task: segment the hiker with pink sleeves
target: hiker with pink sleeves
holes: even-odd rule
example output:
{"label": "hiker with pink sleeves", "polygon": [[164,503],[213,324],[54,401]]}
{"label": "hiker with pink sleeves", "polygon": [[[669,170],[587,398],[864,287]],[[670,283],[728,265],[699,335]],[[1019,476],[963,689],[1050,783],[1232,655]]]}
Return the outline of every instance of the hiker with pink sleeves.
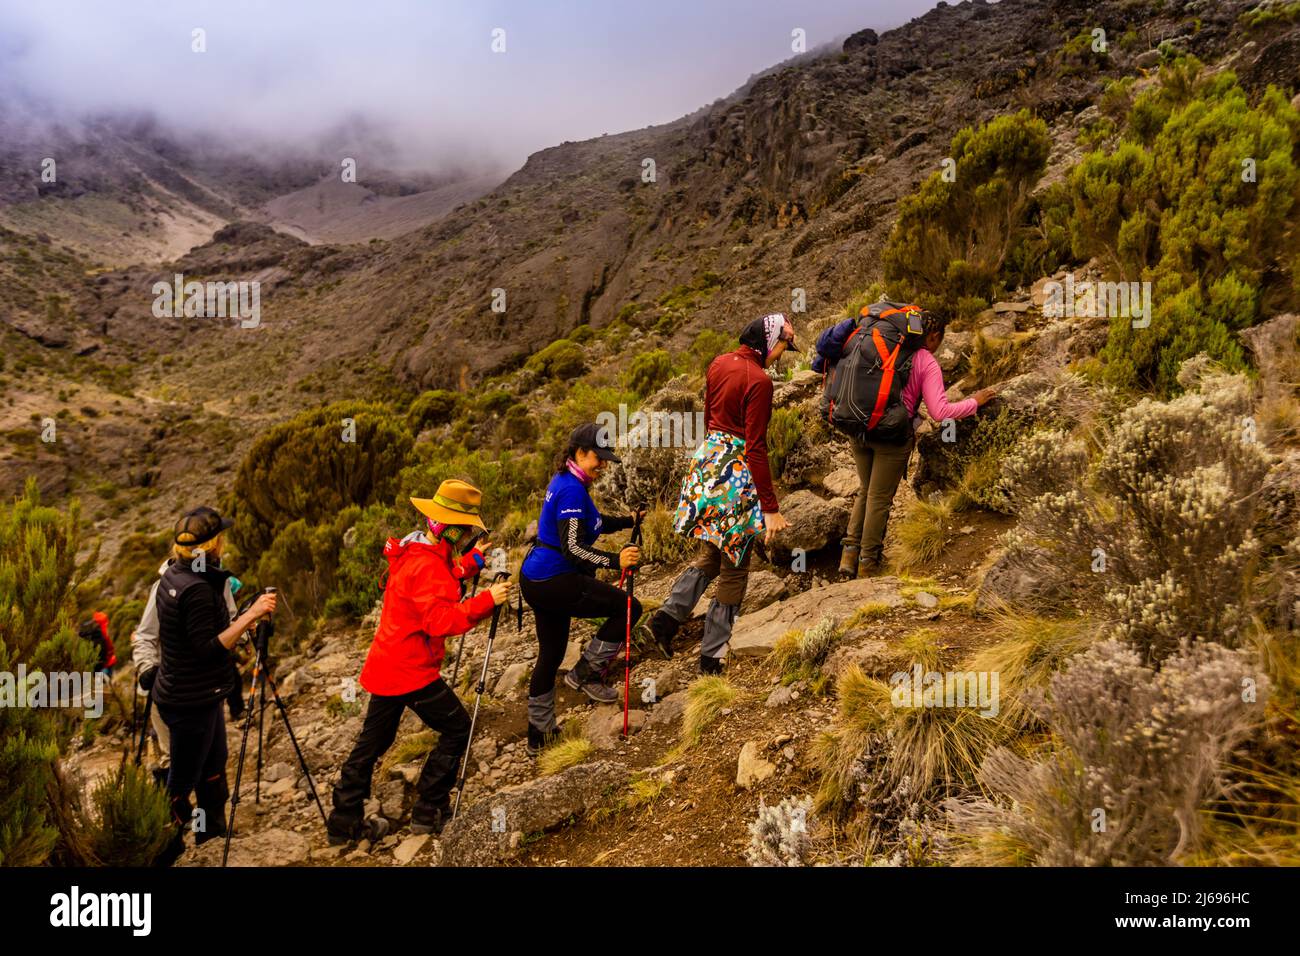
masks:
{"label": "hiker with pink sleeves", "polygon": [[[915,306],[882,302],[863,308],[860,318],[848,319],[824,331],[817,342],[813,369],[827,374],[823,410],[828,419],[848,435],[860,485],[842,547],[838,576],[841,580],[873,576],[881,567],[888,514],[915,444],[914,428],[919,422],[919,404],[923,400],[930,416],[937,421],[969,417],[997,394],[993,388],[984,388],[965,400],[948,402],[942,371],[933,354],[942,346],[947,320]],[[860,353],[848,361],[855,348]]]}

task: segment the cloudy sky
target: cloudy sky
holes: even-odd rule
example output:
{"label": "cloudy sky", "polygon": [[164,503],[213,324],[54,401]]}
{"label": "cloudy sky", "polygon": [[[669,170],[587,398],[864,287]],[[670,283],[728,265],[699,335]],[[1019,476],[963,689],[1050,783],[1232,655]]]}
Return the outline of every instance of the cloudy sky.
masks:
{"label": "cloudy sky", "polygon": [[[934,0],[593,0],[493,2],[402,0],[0,0],[0,95],[11,103],[68,116],[123,110],[152,112],[165,122],[219,135],[236,146],[259,136],[278,142],[303,144],[357,117],[387,132],[413,164],[435,168],[452,155],[517,167],[530,152],[548,145],[670,121],[731,92],[752,74],[791,56],[792,30],[805,30],[808,50],[867,26],[885,30],[933,7]],[[206,53],[192,52],[192,32],[198,27],[206,32]],[[505,53],[493,53],[493,30],[504,29]]]}

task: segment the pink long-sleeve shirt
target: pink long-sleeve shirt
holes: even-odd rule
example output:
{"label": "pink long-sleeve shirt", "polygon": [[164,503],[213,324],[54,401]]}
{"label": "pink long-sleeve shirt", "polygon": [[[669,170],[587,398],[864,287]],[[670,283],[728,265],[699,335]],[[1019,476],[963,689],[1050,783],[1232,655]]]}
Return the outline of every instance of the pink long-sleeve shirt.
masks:
{"label": "pink long-sleeve shirt", "polygon": [[963,418],[975,414],[979,406],[973,397],[953,403],[948,401],[941,368],[932,354],[923,347],[915,352],[911,373],[901,395],[901,401],[912,417],[917,415],[919,403],[923,398],[930,416],[938,421]]}

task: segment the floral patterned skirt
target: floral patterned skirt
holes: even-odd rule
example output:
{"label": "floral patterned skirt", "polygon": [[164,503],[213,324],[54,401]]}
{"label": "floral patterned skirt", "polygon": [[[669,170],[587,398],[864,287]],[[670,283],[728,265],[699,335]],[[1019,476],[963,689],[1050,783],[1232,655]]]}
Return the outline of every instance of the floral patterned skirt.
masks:
{"label": "floral patterned skirt", "polygon": [[674,524],[677,533],[712,543],[738,567],[752,542],[764,529],[763,516],[755,484],[747,462],[744,439],[715,429],[706,435],[704,442],[694,454],[690,470],[684,479]]}

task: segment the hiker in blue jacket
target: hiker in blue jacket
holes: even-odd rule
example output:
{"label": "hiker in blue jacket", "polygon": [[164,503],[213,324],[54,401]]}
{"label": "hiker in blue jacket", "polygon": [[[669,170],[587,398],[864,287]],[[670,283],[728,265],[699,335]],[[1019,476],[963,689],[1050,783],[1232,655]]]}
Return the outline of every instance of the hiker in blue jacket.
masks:
{"label": "hiker in blue jacket", "polygon": [[[529,686],[527,750],[534,755],[558,735],[555,702],[555,679],[568,647],[572,618],[605,618],[573,669],[565,677],[566,685],[603,704],[618,701],[618,691],[604,683],[603,669],[624,646],[629,618],[627,592],[594,577],[597,570],[635,568],[640,556],[639,548],[629,545],[616,554],[597,550],[592,545],[601,534],[633,527],[634,516],[611,517],[600,514],[588,491],[607,463],[621,461],[613,452],[608,437],[594,423],[579,426],[572,434],[551,481],[539,517],[536,543],[521,565],[520,590],[534,612],[539,651]],[[641,605],[634,597],[631,601],[631,625],[635,625],[641,614]]]}

